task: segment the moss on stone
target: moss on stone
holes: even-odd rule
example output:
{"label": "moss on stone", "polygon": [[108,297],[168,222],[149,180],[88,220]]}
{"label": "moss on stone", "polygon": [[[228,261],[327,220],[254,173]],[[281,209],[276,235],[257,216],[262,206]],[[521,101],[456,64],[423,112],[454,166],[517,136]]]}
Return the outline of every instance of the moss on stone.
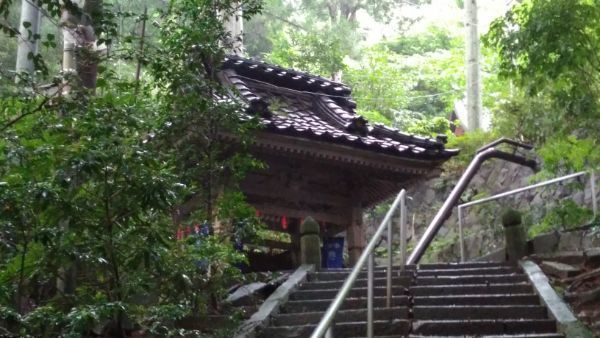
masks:
{"label": "moss on stone", "polygon": [[520,212],[514,209],[507,209],[503,212],[502,217],[502,225],[505,227],[511,227],[521,225],[522,221],[521,214]]}

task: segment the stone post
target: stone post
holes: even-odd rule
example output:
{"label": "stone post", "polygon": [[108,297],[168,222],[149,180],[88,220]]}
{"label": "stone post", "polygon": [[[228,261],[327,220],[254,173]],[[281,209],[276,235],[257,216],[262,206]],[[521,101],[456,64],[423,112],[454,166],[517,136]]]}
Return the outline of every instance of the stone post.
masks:
{"label": "stone post", "polygon": [[507,261],[516,264],[520,259],[528,254],[527,237],[521,218],[521,214],[517,211],[513,209],[508,209],[503,214],[502,219],[502,223],[505,233],[505,256]]}
{"label": "stone post", "polygon": [[300,226],[300,264],[313,264],[317,270],[321,267],[321,252],[320,229],[319,224],[311,217],[307,217]]}

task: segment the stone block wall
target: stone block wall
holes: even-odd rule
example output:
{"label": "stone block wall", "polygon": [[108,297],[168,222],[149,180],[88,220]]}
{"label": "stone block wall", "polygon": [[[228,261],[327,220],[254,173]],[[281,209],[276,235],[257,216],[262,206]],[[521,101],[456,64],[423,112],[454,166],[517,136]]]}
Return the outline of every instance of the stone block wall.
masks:
{"label": "stone block wall", "polygon": [[[588,175],[562,184],[540,188],[509,197],[464,209],[463,220],[465,235],[465,249],[467,258],[479,257],[505,246],[500,217],[504,208],[512,207],[525,213],[527,222],[534,223],[542,219],[551,208],[564,199],[571,199],[578,205],[592,209],[592,198]],[[447,173],[425,182],[416,182],[406,187],[409,196],[413,198],[408,204],[409,217],[407,218],[411,229],[414,219],[414,235],[412,241],[420,237],[433,218],[456,183],[461,173],[451,175]],[[481,169],[471,182],[460,203],[467,202],[532,184],[531,178],[534,173],[529,168],[498,160],[492,160],[483,164]],[[458,229],[456,207],[451,216],[440,230],[433,245],[435,253],[429,249],[422,261],[446,261],[450,262],[459,260]],[[585,186],[584,190],[577,190],[573,184],[567,183],[578,181]],[[599,181],[596,187],[600,187]]]}

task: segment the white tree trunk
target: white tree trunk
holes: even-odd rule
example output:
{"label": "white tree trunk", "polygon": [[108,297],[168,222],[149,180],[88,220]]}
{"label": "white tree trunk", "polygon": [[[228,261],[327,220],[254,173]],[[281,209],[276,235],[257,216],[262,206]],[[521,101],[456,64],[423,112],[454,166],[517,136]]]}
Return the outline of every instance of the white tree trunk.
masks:
{"label": "white tree trunk", "polygon": [[467,110],[468,114],[467,123],[467,129],[472,131],[481,128],[482,110],[482,87],[480,71],[480,42],[478,30],[478,20],[477,15],[478,13],[477,0],[465,0],[465,4],[466,18],[465,22],[466,34],[466,69],[467,91]]}
{"label": "white tree trunk", "polygon": [[[29,53],[37,54],[38,50],[38,45],[37,40],[34,40],[34,34],[39,34],[41,21],[41,13],[39,9],[35,4],[34,0],[22,0],[20,24],[19,29],[20,35],[18,41],[18,46],[16,64],[16,72],[27,72],[32,74],[34,70],[34,65],[33,60],[29,58]],[[27,28],[24,25],[25,21],[32,25]]]}
{"label": "white tree trunk", "polygon": [[231,47],[231,52],[236,55],[240,55],[240,56],[244,54],[243,39],[243,25],[242,10],[241,3],[236,1],[237,2],[233,2],[234,9],[233,14],[225,18],[225,29],[230,35],[230,40],[227,47]]}
{"label": "white tree trunk", "polygon": [[74,2],[80,7],[84,9],[83,17],[77,17],[63,9],[61,20],[63,27],[63,63],[62,67],[64,73],[69,73],[78,75],[83,86],[89,89],[95,89],[96,85],[97,71],[97,60],[91,59],[76,58],[76,50],[81,49],[87,49],[89,56],[100,51],[96,44],[96,36],[89,17],[85,10],[87,7],[95,9],[102,7],[102,1],[96,0],[75,0]]}

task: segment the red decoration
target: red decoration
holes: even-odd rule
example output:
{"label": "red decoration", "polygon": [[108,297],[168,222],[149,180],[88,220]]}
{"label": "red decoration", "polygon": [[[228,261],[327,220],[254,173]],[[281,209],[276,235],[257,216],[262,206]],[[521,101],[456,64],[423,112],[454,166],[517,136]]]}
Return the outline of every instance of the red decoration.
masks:
{"label": "red decoration", "polygon": [[181,227],[179,227],[176,233],[176,236],[177,240],[182,240],[184,236],[184,233]]}
{"label": "red decoration", "polygon": [[287,230],[288,228],[288,221],[286,216],[284,216],[286,215],[282,216],[281,221],[281,225],[283,230]]}
{"label": "red decoration", "polygon": [[199,234],[200,232],[200,226],[197,224],[195,224],[194,227],[194,232],[195,234]]}
{"label": "red decoration", "polygon": [[255,210],[256,217],[260,217],[261,215],[260,211],[259,210]]}

